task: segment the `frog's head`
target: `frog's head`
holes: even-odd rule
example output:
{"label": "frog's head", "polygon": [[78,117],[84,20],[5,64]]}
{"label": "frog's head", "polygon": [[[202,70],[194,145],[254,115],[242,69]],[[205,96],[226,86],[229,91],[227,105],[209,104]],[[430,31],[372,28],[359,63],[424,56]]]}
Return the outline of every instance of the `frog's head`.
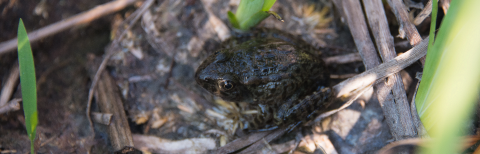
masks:
{"label": "frog's head", "polygon": [[225,100],[229,101],[238,102],[252,102],[253,98],[251,93],[246,86],[242,84],[238,75],[241,66],[240,66],[230,59],[233,53],[227,50],[220,50],[209,56],[198,68],[195,74],[195,78],[197,83],[205,89],[215,95],[220,97]]}

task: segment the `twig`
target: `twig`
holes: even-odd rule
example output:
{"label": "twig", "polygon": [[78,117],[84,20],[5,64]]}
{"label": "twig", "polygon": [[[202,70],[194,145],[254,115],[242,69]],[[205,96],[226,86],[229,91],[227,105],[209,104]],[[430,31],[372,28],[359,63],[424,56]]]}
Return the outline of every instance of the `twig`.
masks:
{"label": "twig", "polygon": [[[414,25],[410,22],[407,10],[405,6],[402,2],[401,0],[387,0],[388,3],[391,7],[400,25],[399,32],[399,36],[400,38],[404,38],[406,36],[412,46],[414,46],[421,42],[422,39],[420,35]],[[420,60],[423,66],[425,62],[425,57],[422,57]]]}
{"label": "twig", "polygon": [[258,149],[264,147],[265,145],[265,143],[263,141],[264,140],[268,143],[277,138],[281,136],[287,132],[288,128],[283,127],[272,131],[270,132],[273,132],[269,134],[263,138],[262,137],[262,141],[259,141],[256,142],[250,146],[246,149],[238,153],[239,154],[248,154],[253,153],[256,151],[258,151]]}
{"label": "twig", "polygon": [[350,30],[353,37],[359,53],[362,59],[365,66],[366,70],[368,70],[380,64],[380,60],[376,52],[375,47],[371,39],[369,34],[367,25],[365,21],[365,17],[362,10],[361,5],[359,1],[345,0],[347,1],[343,1],[343,12],[345,13],[347,22]]}
{"label": "twig", "polygon": [[[43,38],[57,33],[67,29],[76,25],[85,24],[90,22],[101,17],[120,10],[132,4],[138,0],[116,0],[96,7],[88,11],[58,22],[42,28],[29,33],[28,37],[31,43],[35,42]],[[17,38],[12,39],[0,44],[0,55],[14,50],[17,46]]]}
{"label": "twig", "polygon": [[415,18],[413,23],[418,26],[419,25],[424,21],[424,19],[430,15],[432,10],[432,0],[429,0],[425,7],[424,8]]}
{"label": "twig", "polygon": [[343,64],[355,62],[362,61],[362,59],[358,53],[352,53],[343,55],[328,57],[324,58],[324,60],[327,65],[332,64]]}
{"label": "twig", "polygon": [[15,111],[20,109],[20,104],[19,102],[23,100],[19,98],[15,98],[17,99],[12,99],[11,101],[7,103],[7,105],[0,107],[0,114],[6,113],[10,111]]}
{"label": "twig", "polygon": [[[427,54],[428,37],[419,44],[410,50],[392,60],[386,62],[372,69],[366,71],[352,78],[346,80],[336,85],[332,88],[337,98],[343,98],[352,96],[354,94],[361,92],[362,89],[365,89],[372,85],[376,82],[381,81],[387,76],[394,74],[401,70],[410,65]],[[317,117],[315,121],[324,117],[328,113],[325,113]],[[332,111],[328,111],[334,113],[339,110],[334,110]],[[397,138],[402,138],[406,136],[400,136]],[[387,112],[392,113],[392,110]],[[384,115],[388,118],[389,115]],[[397,128],[403,128],[401,127],[394,127]],[[393,135],[399,135],[398,133]]]}
{"label": "twig", "polygon": [[[428,146],[430,142],[433,142],[434,140],[435,139],[425,138],[414,138],[410,139],[407,139],[399,141],[393,142],[385,146],[376,153],[381,154],[388,154],[393,153],[391,150],[396,147],[406,145],[407,145]],[[480,139],[480,137],[477,135],[473,136],[466,136],[461,139],[461,142],[457,143],[462,146],[457,150],[460,151],[464,151],[468,148],[476,144]],[[478,151],[478,149],[474,151]]]}
{"label": "twig", "polygon": [[[386,61],[394,59],[396,55],[393,38],[390,32],[386,16],[381,1],[363,1],[369,24],[370,28],[374,37],[380,54],[383,61]],[[393,94],[395,102],[393,105],[395,105],[398,112],[399,122],[391,121],[393,123],[387,122],[392,125],[390,125],[390,129],[399,129],[393,132],[394,136],[397,140],[406,137],[411,137],[417,135],[414,125],[411,112],[404,87],[403,81],[399,72],[394,74],[388,77],[388,82],[393,84],[391,90]],[[389,88],[384,87],[376,89],[378,96],[383,96],[379,94],[387,94],[387,98],[391,96]],[[394,114],[394,113],[385,112],[391,110],[386,108],[392,106],[386,106],[382,106],[385,115]],[[397,134],[397,132],[401,132],[401,134]],[[398,128],[391,128],[396,127]]]}
{"label": "twig", "polygon": [[0,150],[0,153],[2,154],[6,154],[13,153],[11,154],[17,153],[17,150]]}
{"label": "twig", "polygon": [[353,74],[339,74],[341,75],[335,74],[330,74],[330,78],[333,79],[345,79],[353,77],[356,75],[359,75],[355,73],[351,73]]}
{"label": "twig", "polygon": [[270,131],[263,131],[265,132],[261,132],[250,134],[241,138],[239,138],[233,141],[228,143],[224,146],[219,148],[212,152],[213,153],[221,154],[226,153],[231,153],[243,148],[253,143],[257,142],[272,132]]}
{"label": "twig", "polygon": [[387,0],[388,3],[391,7],[400,25],[399,34],[400,37],[403,38],[406,36],[408,40],[409,40],[411,45],[415,45],[422,41],[420,35],[414,25],[410,22],[407,9],[401,0]]}
{"label": "twig", "polygon": [[428,141],[429,141],[429,139],[413,138],[411,139],[407,139],[394,142],[387,145],[378,151],[378,154],[387,154],[391,153],[390,150],[396,147],[404,145],[417,145],[422,144]]}
{"label": "twig", "polygon": [[366,87],[374,83],[378,80],[382,79],[389,75],[396,73],[415,62],[417,60],[426,55],[427,52],[428,38],[425,38],[423,41],[413,48],[401,55],[396,57],[392,60],[390,60],[372,69],[366,71],[352,78],[350,78],[334,86],[332,89],[336,96],[338,98],[351,96],[357,89],[362,89],[362,87]]}
{"label": "twig", "polygon": [[2,89],[0,96],[0,107],[6,106],[11,97],[15,87],[16,87],[18,79],[19,79],[19,66],[17,62],[16,62],[12,68],[11,68],[9,76],[7,80]]}
{"label": "twig", "polygon": [[[353,1],[347,0],[343,2],[343,9],[345,13],[348,25],[351,33],[355,41],[358,50],[364,61],[365,67],[368,70],[380,64],[380,60],[377,55],[374,45],[370,37],[361,6],[360,1]],[[397,110],[393,96],[390,91],[391,86],[385,83],[385,80],[382,79],[379,83],[375,85],[378,100],[382,108],[392,135],[396,140],[400,139],[404,136],[406,136],[405,130],[402,125],[404,123],[399,123],[400,119],[399,115],[399,111]],[[370,83],[368,86],[374,83]]]}
{"label": "twig", "polygon": [[312,122],[319,122],[326,117],[330,116],[348,107],[349,106],[357,99],[367,91],[371,89],[372,87],[372,85],[370,85],[358,91],[358,93],[354,95],[356,96],[350,98],[347,102],[340,107],[336,109],[323,113],[315,118],[316,119],[311,122],[310,122],[305,125],[310,125],[314,123]]}

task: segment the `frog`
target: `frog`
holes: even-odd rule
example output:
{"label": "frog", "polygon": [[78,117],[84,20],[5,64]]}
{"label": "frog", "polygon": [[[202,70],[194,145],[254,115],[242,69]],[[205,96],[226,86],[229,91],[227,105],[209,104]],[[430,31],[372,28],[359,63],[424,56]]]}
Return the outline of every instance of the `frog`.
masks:
{"label": "frog", "polygon": [[329,80],[329,74],[325,62],[321,59],[322,53],[317,49],[296,36],[274,29],[257,29],[250,33],[236,34],[223,43],[222,47],[209,56],[200,64],[195,73],[195,79],[198,85],[202,87],[214,95],[219,97],[226,101],[237,102],[245,102],[251,107],[257,109],[258,113],[255,117],[249,120],[250,125],[246,129],[253,131],[262,131],[275,129],[282,126],[287,126],[293,128],[306,121],[311,119],[320,113],[331,104],[331,90],[328,86]]}

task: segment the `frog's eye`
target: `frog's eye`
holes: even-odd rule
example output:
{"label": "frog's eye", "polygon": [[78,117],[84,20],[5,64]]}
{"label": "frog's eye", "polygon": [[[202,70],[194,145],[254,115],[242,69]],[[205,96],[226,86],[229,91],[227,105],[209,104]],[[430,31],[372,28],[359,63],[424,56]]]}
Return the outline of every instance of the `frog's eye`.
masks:
{"label": "frog's eye", "polygon": [[229,90],[234,88],[234,86],[233,82],[232,82],[228,80],[224,80],[220,81],[220,87],[226,90]]}

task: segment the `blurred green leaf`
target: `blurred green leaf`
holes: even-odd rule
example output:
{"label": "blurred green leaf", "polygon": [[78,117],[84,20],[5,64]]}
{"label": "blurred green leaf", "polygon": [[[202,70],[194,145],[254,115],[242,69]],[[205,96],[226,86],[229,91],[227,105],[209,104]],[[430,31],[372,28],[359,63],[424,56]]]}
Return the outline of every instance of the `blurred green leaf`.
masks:
{"label": "blurred green leaf", "polygon": [[234,28],[235,28],[239,29],[239,25],[238,21],[235,16],[231,11],[228,11],[228,19]]}
{"label": "blurred green leaf", "polygon": [[269,11],[272,6],[273,6],[276,1],[277,0],[265,0],[262,8],[262,11]]}
{"label": "blurred green leaf", "polygon": [[[258,24],[270,15],[269,10],[273,5],[276,1],[277,0],[241,0],[239,6],[234,16],[229,10],[228,14],[228,18],[234,28],[244,31],[248,30]],[[273,11],[272,14],[276,14]],[[282,18],[276,17],[280,19]]]}
{"label": "blurred green leaf", "polygon": [[260,11],[261,11],[262,7],[264,3],[264,0],[241,0],[239,6],[235,15],[236,15],[236,18],[240,23],[245,21],[249,18],[253,17],[252,16]]}
{"label": "blurred green leaf", "polygon": [[37,103],[35,71],[33,57],[31,48],[27,33],[21,18],[18,28],[17,40],[18,42],[18,52],[19,66],[20,74],[21,88],[25,118],[26,129],[30,140],[31,140],[31,153],[34,153],[34,149],[33,147],[36,134],[36,127],[38,123]]}
{"label": "blurred green leaf", "polygon": [[257,13],[253,15],[249,18],[240,23],[240,29],[245,30],[251,29],[250,28],[255,26],[269,16],[271,15],[265,12],[261,11],[262,12],[257,12]]}
{"label": "blurred green leaf", "polygon": [[476,0],[463,0],[459,1],[452,1],[449,9],[444,19],[439,30],[434,44],[427,54],[426,62],[422,79],[417,93],[416,102],[417,110],[428,133],[434,139],[431,146],[427,149],[423,149],[423,153],[429,153],[433,154],[444,153],[457,153],[461,142],[459,140],[467,125],[465,123],[474,110],[479,91],[480,81],[480,54],[480,20],[478,20],[480,1]]}

